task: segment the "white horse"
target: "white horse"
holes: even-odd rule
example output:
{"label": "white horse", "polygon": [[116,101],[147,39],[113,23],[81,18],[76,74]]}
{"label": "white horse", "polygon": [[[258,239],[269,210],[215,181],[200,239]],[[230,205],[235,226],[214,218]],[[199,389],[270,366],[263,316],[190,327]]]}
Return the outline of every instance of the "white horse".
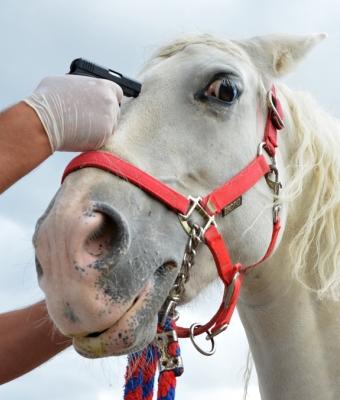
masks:
{"label": "white horse", "polygon": [[[338,122],[327,115],[306,95],[276,84],[285,115],[285,127],[279,134],[279,152],[277,166],[283,186],[280,196],[282,229],[274,252],[268,260],[246,273],[238,306],[256,366],[262,399],[290,400],[299,399],[339,400],[340,396],[340,265],[340,188],[340,128]],[[88,358],[128,353],[143,347],[155,337],[158,312],[169,292],[180,268],[187,238],[175,214],[134,185],[102,170],[87,168],[70,174],[36,227],[35,241],[39,282],[45,294],[50,315],[60,330],[74,338],[74,347]],[[242,170],[256,155],[258,145],[262,140],[267,111],[266,94],[276,79],[291,70],[324,35],[320,34],[300,37],[282,35],[261,37],[243,41],[225,41],[206,36],[191,37],[176,41],[163,48],[147,63],[140,76],[143,86],[140,96],[123,104],[120,125],[105,149],[131,162],[185,195],[204,195]],[[245,265],[252,264],[263,257],[271,238],[273,197],[265,181],[261,180],[243,196],[243,204],[227,216],[217,218],[218,226],[230,248],[232,259]],[[189,301],[218,276],[207,249],[201,247],[198,252],[181,302]]]}

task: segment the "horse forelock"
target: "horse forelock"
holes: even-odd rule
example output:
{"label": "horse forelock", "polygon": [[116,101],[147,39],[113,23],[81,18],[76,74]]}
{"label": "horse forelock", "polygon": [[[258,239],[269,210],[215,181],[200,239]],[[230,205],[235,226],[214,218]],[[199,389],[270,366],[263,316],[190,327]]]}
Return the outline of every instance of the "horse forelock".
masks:
{"label": "horse forelock", "polygon": [[184,37],[179,38],[172,41],[166,45],[158,49],[150,59],[145,63],[143,70],[147,69],[152,63],[171,57],[187,48],[188,46],[197,44],[197,45],[201,44],[216,48],[225,52],[227,52],[237,58],[250,62],[250,59],[247,53],[235,42],[231,40],[224,39],[220,39],[208,34],[203,34],[199,35],[188,35]]}
{"label": "horse forelock", "polygon": [[[289,178],[284,193],[282,200],[286,202],[290,208],[289,215],[300,199],[308,210],[302,223],[297,229],[290,246],[290,252],[293,268],[294,277],[309,289],[317,293],[320,298],[340,300],[340,188],[339,184],[340,170],[340,122],[324,112],[310,96],[304,93],[293,92],[284,86],[280,86],[280,91],[288,105],[291,122],[291,130],[289,134],[293,149],[287,168]],[[304,200],[309,193],[308,200]]]}

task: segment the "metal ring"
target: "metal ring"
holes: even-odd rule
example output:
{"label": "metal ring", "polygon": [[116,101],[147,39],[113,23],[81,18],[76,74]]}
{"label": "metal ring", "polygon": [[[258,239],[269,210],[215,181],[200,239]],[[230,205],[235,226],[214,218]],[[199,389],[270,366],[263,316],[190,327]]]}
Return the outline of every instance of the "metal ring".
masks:
{"label": "metal ring", "polygon": [[274,224],[278,222],[279,216],[281,209],[281,205],[279,204],[275,204],[273,207],[273,222]]}
{"label": "metal ring", "polygon": [[210,335],[209,330],[207,333],[207,340],[209,339],[211,343],[211,347],[210,351],[203,350],[200,346],[196,343],[194,333],[195,328],[201,326],[201,325],[195,323],[190,326],[190,339],[192,343],[196,349],[198,351],[202,354],[206,356],[210,356],[214,354],[216,349],[215,346],[214,336]]}
{"label": "metal ring", "polygon": [[219,328],[213,332],[208,332],[206,338],[206,340],[210,340],[212,338],[210,337],[215,337],[226,330],[229,326],[229,324],[227,323],[223,325]]}
{"label": "metal ring", "polygon": [[277,107],[275,103],[276,102],[276,98],[273,93],[272,90],[269,90],[267,96],[267,104],[269,109],[274,112],[275,115],[277,119],[279,126],[276,126],[277,129],[281,129],[285,127],[285,126],[284,122],[279,113]]}
{"label": "metal ring", "polygon": [[263,155],[263,151],[264,147],[266,144],[265,142],[261,142],[258,146],[257,152],[257,156],[259,156]]}
{"label": "metal ring", "polygon": [[271,156],[266,149],[266,143],[267,142],[263,141],[258,145],[257,150],[257,156],[262,156],[265,150],[266,153],[270,158],[274,167],[276,167],[276,157],[275,155]]}

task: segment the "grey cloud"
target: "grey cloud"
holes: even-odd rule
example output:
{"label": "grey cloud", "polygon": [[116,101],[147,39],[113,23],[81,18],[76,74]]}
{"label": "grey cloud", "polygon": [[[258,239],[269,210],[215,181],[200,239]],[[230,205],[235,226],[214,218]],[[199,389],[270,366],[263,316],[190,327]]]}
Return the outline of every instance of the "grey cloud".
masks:
{"label": "grey cloud", "polygon": [[[242,38],[260,34],[276,32],[305,33],[319,31],[329,31],[330,37],[316,49],[286,82],[293,87],[310,91],[324,107],[339,116],[340,92],[335,90],[340,63],[338,44],[340,34],[338,1],[329,1],[288,1],[279,8],[276,2],[246,0],[242,1],[210,0],[160,2],[155,0],[114,2],[110,0],[96,2],[88,0],[61,1],[55,2],[43,0],[2,0],[1,5],[0,22],[1,48],[0,79],[0,109],[28,95],[45,75],[66,73],[70,62],[75,57],[83,56],[118,70],[133,77],[157,46],[172,38],[188,32],[209,32],[223,37]],[[5,218],[21,226],[25,234],[24,239],[18,239],[16,232],[6,232],[6,240],[0,248],[0,263],[2,270],[0,302],[2,311],[35,301],[42,294],[37,287],[30,238],[36,220],[44,210],[59,186],[61,173],[72,154],[57,154],[50,159],[0,197],[0,221]],[[112,392],[112,398],[120,398],[120,388],[124,371],[124,361],[111,361],[119,367],[102,369],[102,361],[86,361],[69,350],[26,376],[0,388],[0,398],[6,400],[35,400],[44,398],[59,400],[103,400],[97,397],[100,391]],[[241,374],[244,367],[247,350],[247,343],[239,321],[235,317],[229,331],[217,338],[218,354],[208,360],[196,353],[189,343],[182,344],[186,371],[179,381],[177,400],[193,397],[201,399],[210,397],[205,390],[216,386],[216,398],[221,398],[231,391],[230,398],[241,398],[242,383]],[[201,318],[209,316],[211,312],[204,297],[199,305],[192,305],[191,312],[183,313],[188,323],[197,315]],[[5,228],[4,223],[0,228],[2,233]]]}

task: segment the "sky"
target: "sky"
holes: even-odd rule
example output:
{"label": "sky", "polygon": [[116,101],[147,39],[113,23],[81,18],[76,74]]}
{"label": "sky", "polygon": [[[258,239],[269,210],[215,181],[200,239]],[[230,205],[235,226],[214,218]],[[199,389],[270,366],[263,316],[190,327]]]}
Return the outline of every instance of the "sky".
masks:
{"label": "sky", "polygon": [[[327,32],[330,36],[284,81],[293,88],[308,91],[317,98],[321,106],[339,118],[340,92],[336,89],[340,67],[339,43],[340,37],[340,9],[337,1],[288,0],[284,2],[261,0],[178,0],[166,1],[146,0],[142,1],[84,0],[1,0],[0,11],[0,110],[13,104],[31,93],[44,76],[66,74],[71,61],[78,57],[84,57],[133,77],[157,47],[176,37],[189,33],[210,33],[222,38],[241,38],[277,32],[295,34]],[[43,298],[36,279],[31,239],[35,224],[59,186],[62,172],[67,162],[75,155],[57,153],[0,197],[0,313],[25,306]],[[0,400],[62,400],[105,400],[122,398],[122,389],[125,361],[124,357],[99,360],[88,360],[80,356],[72,349],[68,349],[39,368],[12,382],[0,387]],[[212,357],[205,357],[197,353],[187,341],[181,341],[186,373],[179,379],[176,400],[184,400],[189,396],[199,400],[214,398],[218,399],[241,400],[244,385],[242,376],[245,369],[248,347],[245,334],[236,314],[227,332],[217,338],[217,353]],[[196,301],[182,310],[182,324],[209,318],[218,304],[221,289],[217,283],[211,287]],[[259,400],[255,370],[250,385],[248,400]]]}

